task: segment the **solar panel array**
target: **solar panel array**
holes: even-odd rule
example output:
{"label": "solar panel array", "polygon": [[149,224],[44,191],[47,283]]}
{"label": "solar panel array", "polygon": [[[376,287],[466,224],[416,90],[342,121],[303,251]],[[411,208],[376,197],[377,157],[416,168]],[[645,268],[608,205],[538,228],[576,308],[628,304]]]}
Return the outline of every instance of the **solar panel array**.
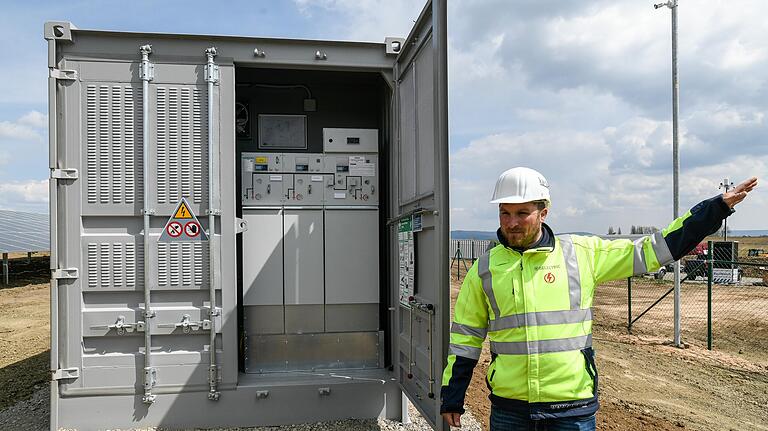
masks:
{"label": "solar panel array", "polygon": [[0,253],[15,252],[25,252],[50,251],[49,217],[48,214],[44,214],[21,212],[4,210],[0,210]]}

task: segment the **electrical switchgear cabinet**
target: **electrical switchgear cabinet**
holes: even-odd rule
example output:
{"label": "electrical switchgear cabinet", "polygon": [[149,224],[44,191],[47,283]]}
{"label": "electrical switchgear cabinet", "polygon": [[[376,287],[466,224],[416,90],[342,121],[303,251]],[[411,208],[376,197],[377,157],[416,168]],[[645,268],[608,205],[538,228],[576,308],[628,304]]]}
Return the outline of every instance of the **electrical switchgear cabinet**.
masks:
{"label": "electrical switchgear cabinet", "polygon": [[[407,38],[368,43],[82,30],[65,21],[45,23],[49,73],[51,261],[51,427],[86,429],[164,426],[176,428],[274,425],[350,418],[401,417],[403,392],[436,429],[447,429],[439,416],[439,393],[448,340],[449,296],[446,17],[445,1],[429,1]],[[160,240],[184,232],[169,226],[182,197],[206,234],[206,240]],[[411,294],[401,302],[401,256],[407,252],[415,267],[405,285]],[[260,133],[259,124],[266,122],[272,133]],[[413,226],[406,237],[398,229]],[[280,119],[265,115],[294,115]]]}

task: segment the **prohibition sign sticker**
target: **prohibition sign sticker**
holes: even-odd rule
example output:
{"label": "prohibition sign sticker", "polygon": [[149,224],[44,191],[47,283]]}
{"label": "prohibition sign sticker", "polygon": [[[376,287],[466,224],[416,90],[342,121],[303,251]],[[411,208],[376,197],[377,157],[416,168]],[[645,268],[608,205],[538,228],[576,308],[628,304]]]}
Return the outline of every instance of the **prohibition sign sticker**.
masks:
{"label": "prohibition sign sticker", "polygon": [[162,243],[175,242],[201,242],[208,241],[208,235],[202,228],[200,223],[186,199],[182,197],[166,223],[158,242]]}
{"label": "prohibition sign sticker", "polygon": [[544,280],[545,282],[550,284],[554,282],[555,280],[555,276],[550,272],[549,272],[544,276]]}
{"label": "prohibition sign sticker", "polygon": [[166,230],[169,235],[174,238],[176,238],[180,236],[183,231],[182,226],[179,222],[173,221],[167,225]]}
{"label": "prohibition sign sticker", "polygon": [[192,238],[197,237],[200,233],[201,229],[199,224],[195,221],[191,221],[186,223],[184,227],[184,231],[186,235]]}

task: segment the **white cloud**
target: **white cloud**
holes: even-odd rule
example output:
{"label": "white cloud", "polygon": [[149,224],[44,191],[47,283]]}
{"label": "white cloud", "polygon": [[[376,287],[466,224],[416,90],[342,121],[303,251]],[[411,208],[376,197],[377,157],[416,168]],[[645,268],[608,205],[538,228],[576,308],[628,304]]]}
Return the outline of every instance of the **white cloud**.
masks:
{"label": "white cloud", "polygon": [[329,36],[343,39],[382,42],[386,36],[405,37],[408,33],[423,7],[423,3],[403,0],[391,0],[387,1],[375,0],[293,0],[298,10],[308,18],[314,18],[322,14],[328,14],[334,18],[325,20],[326,32]]}
{"label": "white cloud", "polygon": [[15,121],[0,121],[0,142],[7,140],[17,140],[39,142],[44,140],[44,133],[47,126],[48,116],[36,111],[30,111],[23,115]]}
{"label": "white cloud", "polygon": [[35,129],[44,129],[48,127],[48,115],[41,113],[37,111],[30,111],[18,119],[17,123],[21,125],[25,125]]}
{"label": "white cloud", "polygon": [[24,205],[27,204],[39,204],[48,202],[49,185],[47,180],[32,180],[28,181],[13,181],[0,184],[0,205],[13,207],[16,204]]}

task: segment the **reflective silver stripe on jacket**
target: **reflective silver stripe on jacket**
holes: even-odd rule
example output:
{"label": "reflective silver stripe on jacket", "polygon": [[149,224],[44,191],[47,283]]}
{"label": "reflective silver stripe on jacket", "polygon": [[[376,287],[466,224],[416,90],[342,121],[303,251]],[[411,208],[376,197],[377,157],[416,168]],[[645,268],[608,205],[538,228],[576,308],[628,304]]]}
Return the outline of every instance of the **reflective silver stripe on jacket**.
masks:
{"label": "reflective silver stripe on jacket", "polygon": [[593,320],[592,309],[554,311],[534,312],[511,315],[490,321],[489,331],[493,332],[498,331],[526,326],[536,326],[577,323]]}
{"label": "reflective silver stripe on jacket", "polygon": [[486,252],[478,258],[478,273],[481,278],[483,290],[488,298],[492,309],[494,313],[494,318],[498,318],[500,316],[500,312],[492,287],[492,278],[490,270],[490,252]]}
{"label": "reflective silver stripe on jacket", "polygon": [[559,237],[568,277],[569,292],[570,298],[570,306],[571,310],[577,310],[581,308],[581,289],[578,262],[574,248],[572,237],[569,235],[557,236]]}
{"label": "reflective silver stripe on jacket", "polygon": [[633,275],[637,275],[644,274],[648,272],[646,259],[643,249],[644,242],[647,237],[643,237],[638,239],[633,242],[634,246],[633,257]]}
{"label": "reflective silver stripe on jacket", "polygon": [[481,349],[462,345],[450,344],[449,347],[448,353],[468,358],[470,359],[479,360],[481,352]]}
{"label": "reflective silver stripe on jacket", "polygon": [[487,328],[478,328],[453,322],[451,326],[451,333],[459,334],[464,335],[476,337],[481,339],[485,339],[487,332]]}
{"label": "reflective silver stripe on jacket", "polygon": [[674,261],[674,259],[670,251],[661,231],[652,234],[651,239],[652,247],[656,255],[656,257],[660,265],[665,265]]}
{"label": "reflective silver stripe on jacket", "polygon": [[498,354],[521,355],[570,351],[579,350],[592,346],[592,334],[569,338],[532,341],[510,342],[491,342],[490,348],[492,352]]}

